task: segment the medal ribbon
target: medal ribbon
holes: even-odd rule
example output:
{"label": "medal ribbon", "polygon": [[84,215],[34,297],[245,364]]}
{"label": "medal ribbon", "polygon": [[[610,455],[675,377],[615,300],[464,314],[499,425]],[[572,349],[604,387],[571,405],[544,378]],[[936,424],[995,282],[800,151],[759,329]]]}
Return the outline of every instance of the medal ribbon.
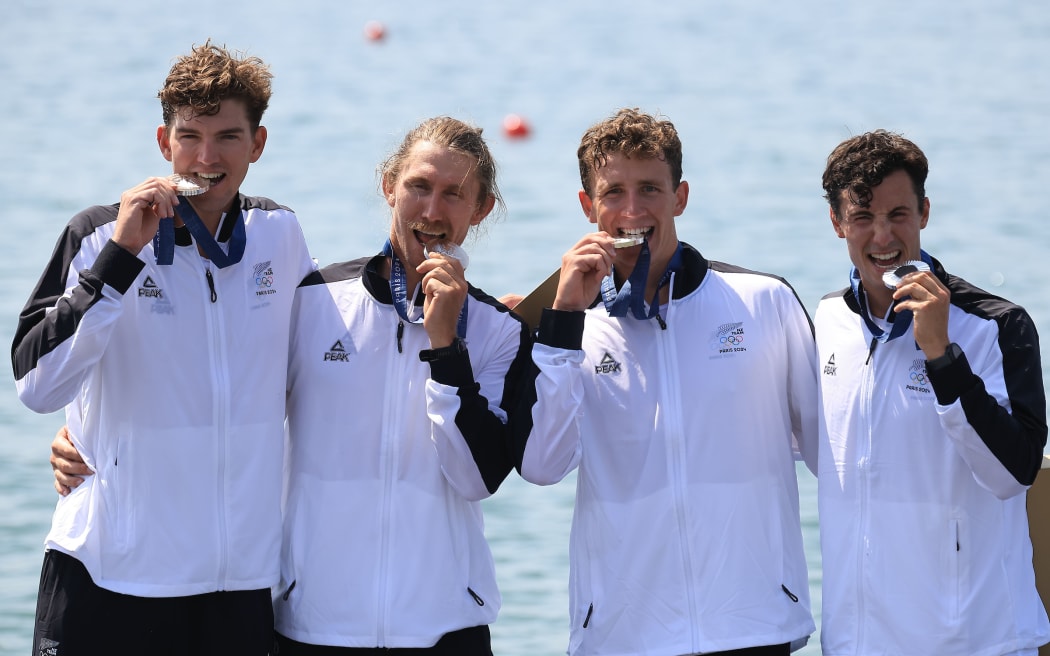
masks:
{"label": "medal ribbon", "polygon": [[[870,316],[865,294],[857,267],[852,267],[850,274],[850,283],[853,293],[857,297],[861,316],[875,340],[882,343],[892,340],[904,334],[909,327],[912,319],[912,313],[909,309],[895,314],[892,303],[884,319],[892,325],[888,333],[882,330],[873,320]],[[933,269],[932,258],[924,251],[920,250],[920,258]]]}
{"label": "medal ribbon", "polygon": [[[391,259],[391,266],[389,282],[389,286],[393,304],[400,318],[404,321],[410,323],[422,323],[423,317],[421,308],[416,318],[410,318],[410,313],[415,315],[415,307],[413,303],[411,312],[404,265],[393,251],[392,245],[388,238],[383,247],[382,254]],[[457,335],[463,340],[466,336],[466,326],[468,314],[468,303],[465,299],[457,321]]]}
{"label": "medal ribbon", "polygon": [[647,241],[643,243],[632,273],[617,292],[613,271],[602,280],[601,289],[602,298],[609,315],[615,317],[626,317],[629,309],[634,319],[647,320],[656,316],[659,310],[659,292],[668,282],[672,274],[681,269],[682,259],[682,248],[680,242],[658,284],[647,314],[644,305],[644,294],[650,266],[651,256]]}
{"label": "medal ribbon", "polygon": [[[221,269],[240,262],[244,254],[246,243],[246,232],[242,213],[238,212],[234,220],[233,231],[229,241],[229,253],[224,252],[191,205],[184,201],[175,207],[175,211],[191,233],[194,240],[211,262]],[[157,265],[170,265],[173,261],[175,242],[174,217],[161,218],[158,231],[153,240],[153,244]]]}

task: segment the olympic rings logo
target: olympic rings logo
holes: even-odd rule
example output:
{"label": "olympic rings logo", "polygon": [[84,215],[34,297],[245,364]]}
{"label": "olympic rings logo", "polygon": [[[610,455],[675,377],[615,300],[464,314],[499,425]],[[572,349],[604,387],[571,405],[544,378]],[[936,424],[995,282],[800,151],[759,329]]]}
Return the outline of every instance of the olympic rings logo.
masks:
{"label": "olympic rings logo", "polygon": [[927,384],[927,378],[925,373],[912,371],[910,374],[910,379],[915,383],[923,386]]}
{"label": "olympic rings logo", "polygon": [[256,277],[256,281],[257,287],[264,287],[268,288],[273,286],[273,276],[271,275],[269,276],[260,276]]}
{"label": "olympic rings logo", "polygon": [[719,339],[720,344],[738,345],[743,343],[744,339],[744,335],[731,335],[727,336],[724,336]]}

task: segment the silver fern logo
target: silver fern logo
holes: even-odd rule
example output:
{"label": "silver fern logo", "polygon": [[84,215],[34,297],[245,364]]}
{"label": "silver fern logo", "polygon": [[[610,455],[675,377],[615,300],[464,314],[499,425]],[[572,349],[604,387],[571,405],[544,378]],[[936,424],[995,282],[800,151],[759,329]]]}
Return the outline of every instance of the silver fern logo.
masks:
{"label": "silver fern logo", "polygon": [[272,289],[274,282],[274,272],[271,266],[271,260],[254,264],[254,277],[256,288],[255,295],[260,296],[267,295],[276,293],[276,290]]}
{"label": "silver fern logo", "polygon": [[914,360],[908,370],[908,381],[905,385],[906,389],[916,392],[927,394],[932,393],[926,369],[926,363],[925,359],[920,358]]}
{"label": "silver fern logo", "polygon": [[726,354],[737,353],[746,351],[745,342],[745,334],[743,322],[731,322],[722,324],[715,330],[713,335],[710,340],[709,345],[710,349],[720,354]]}

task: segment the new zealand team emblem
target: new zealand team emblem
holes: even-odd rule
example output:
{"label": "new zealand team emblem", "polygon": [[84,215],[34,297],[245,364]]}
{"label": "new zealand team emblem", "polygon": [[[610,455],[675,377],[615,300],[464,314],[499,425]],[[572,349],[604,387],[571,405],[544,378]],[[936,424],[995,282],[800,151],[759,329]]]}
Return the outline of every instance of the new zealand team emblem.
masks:
{"label": "new zealand team emblem", "polygon": [[276,293],[276,290],[272,289],[274,282],[274,272],[271,266],[271,260],[266,262],[254,264],[254,277],[256,289],[255,294],[259,296],[267,295]]}

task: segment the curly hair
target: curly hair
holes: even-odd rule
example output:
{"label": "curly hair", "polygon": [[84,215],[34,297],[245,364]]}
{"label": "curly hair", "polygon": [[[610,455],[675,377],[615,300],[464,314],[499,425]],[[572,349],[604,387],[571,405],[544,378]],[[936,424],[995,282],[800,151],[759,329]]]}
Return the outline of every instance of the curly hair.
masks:
{"label": "curly hair", "polygon": [[674,125],[668,120],[663,120],[635,109],[623,108],[610,117],[588,128],[581,139],[577,153],[582,186],[589,197],[593,195],[594,173],[606,164],[609,155],[620,154],[628,158],[652,159],[656,158],[666,162],[670,166],[673,185],[676,190],[682,179],[682,145]]}
{"label": "curly hair", "polygon": [[505,205],[497,183],[497,166],[482,135],[483,129],[448,116],[441,116],[427,119],[408,132],[397,149],[379,166],[378,173],[380,184],[384,182],[393,185],[401,174],[404,163],[412,149],[418,142],[426,142],[449,149],[454,152],[472,158],[475,162],[474,171],[479,183],[479,191],[477,201],[479,205],[491,196],[495,199],[496,217],[505,212]]}
{"label": "curly hair", "polygon": [[837,146],[829,156],[822,181],[826,199],[834,212],[835,218],[839,219],[844,190],[852,203],[866,208],[873,198],[873,188],[878,186],[890,174],[903,169],[909,177],[920,205],[925,197],[925,183],[928,173],[928,161],[921,149],[915,144],[901,135],[880,129],[850,138]]}
{"label": "curly hair", "polygon": [[190,53],[177,59],[157,96],[161,101],[164,124],[171,127],[177,112],[187,112],[189,117],[214,115],[220,111],[221,102],[228,99],[237,99],[244,102],[253,132],[259,126],[270,99],[272,75],[267,65],[259,58],[232,54],[223,47],[213,45],[209,39],[205,44],[193,47]]}

